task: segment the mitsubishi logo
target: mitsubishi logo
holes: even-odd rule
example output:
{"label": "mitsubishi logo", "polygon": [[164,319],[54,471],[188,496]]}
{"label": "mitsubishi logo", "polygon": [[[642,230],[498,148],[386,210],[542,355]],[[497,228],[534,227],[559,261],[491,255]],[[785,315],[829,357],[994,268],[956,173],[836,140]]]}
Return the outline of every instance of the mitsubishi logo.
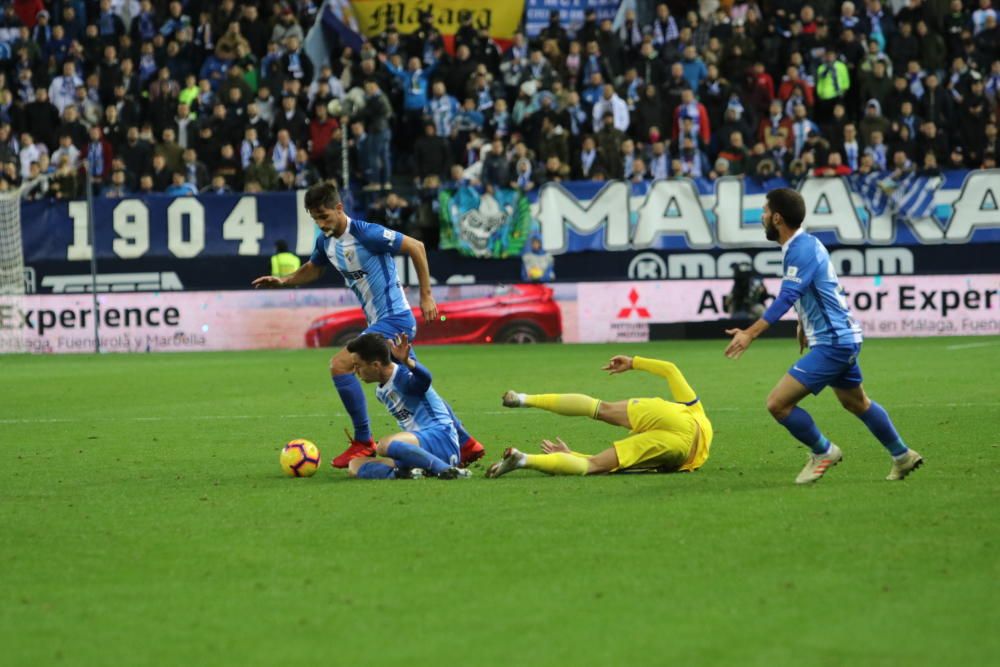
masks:
{"label": "mitsubishi logo", "polygon": [[620,310],[617,316],[617,319],[628,319],[634,310],[638,318],[650,318],[651,314],[646,308],[636,305],[639,299],[638,292],[633,288],[629,293],[628,298],[631,305]]}

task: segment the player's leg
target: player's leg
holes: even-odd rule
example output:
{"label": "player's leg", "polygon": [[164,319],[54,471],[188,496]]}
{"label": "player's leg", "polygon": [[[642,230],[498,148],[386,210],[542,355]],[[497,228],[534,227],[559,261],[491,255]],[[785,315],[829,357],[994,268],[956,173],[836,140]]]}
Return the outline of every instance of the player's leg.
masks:
{"label": "player's leg", "polygon": [[869,398],[861,384],[860,370],[857,371],[857,386],[843,386],[854,382],[849,378],[833,388],[842,406],[860,419],[894,459],[887,479],[893,481],[902,480],[911,472],[922,465],[923,461],[921,455],[907,446],[897,431],[890,417],[883,407]]}
{"label": "player's leg", "polygon": [[[496,478],[520,468],[524,468],[559,476],[580,476],[606,473],[619,468],[617,450],[613,446],[594,456],[588,456],[573,452],[563,445],[566,451],[554,451],[554,447],[547,453],[534,455],[526,454],[512,447],[505,450],[503,458],[488,469],[486,475],[490,478]],[[551,445],[548,440],[543,442]]]}
{"label": "player's leg", "polygon": [[819,373],[813,373],[817,379],[805,378],[807,382],[816,382],[813,387],[808,386],[800,379],[791,374],[795,373],[801,377],[810,373],[818,365],[809,363],[805,360],[813,354],[814,350],[800,360],[789,373],[785,374],[767,397],[767,408],[776,421],[787,429],[790,434],[811,450],[811,457],[796,479],[798,484],[816,481],[842,459],[842,453],[838,447],[822,434],[810,414],[798,406],[799,402],[811,393],[817,393],[826,385]]}
{"label": "player's leg", "polygon": [[331,464],[337,468],[346,468],[352,458],[363,456],[370,456],[374,454],[374,443],[371,435],[366,398],[361,384],[354,372],[353,362],[346,348],[342,348],[330,361],[330,370],[333,383],[352,421],[354,432],[350,444],[346,450],[332,460]]}
{"label": "player's leg", "polygon": [[457,469],[453,462],[444,460],[433,453],[422,448],[420,441],[414,433],[402,432],[381,439],[376,447],[376,453],[380,456],[388,457],[392,459],[401,467],[413,469],[418,468],[424,470],[436,476],[450,479],[461,475],[454,473]]}
{"label": "player's leg", "polygon": [[414,474],[410,469],[397,467],[396,462],[389,458],[357,457],[350,460],[348,467],[349,477],[361,479],[411,479],[419,476]]}

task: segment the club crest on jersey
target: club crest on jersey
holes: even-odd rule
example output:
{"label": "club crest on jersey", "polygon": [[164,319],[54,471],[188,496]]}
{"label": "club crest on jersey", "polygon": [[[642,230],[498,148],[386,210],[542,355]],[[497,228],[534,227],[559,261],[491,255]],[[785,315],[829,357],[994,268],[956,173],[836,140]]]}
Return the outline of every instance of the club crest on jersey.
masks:
{"label": "club crest on jersey", "polygon": [[353,250],[349,249],[345,251],[345,256],[348,262],[352,262],[354,261],[355,253]]}

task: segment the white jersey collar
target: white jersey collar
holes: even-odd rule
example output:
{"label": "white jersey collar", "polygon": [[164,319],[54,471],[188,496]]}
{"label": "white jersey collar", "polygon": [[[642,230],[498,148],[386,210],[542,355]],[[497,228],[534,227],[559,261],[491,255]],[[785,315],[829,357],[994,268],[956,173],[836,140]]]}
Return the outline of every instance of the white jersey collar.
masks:
{"label": "white jersey collar", "polygon": [[791,244],[796,238],[805,233],[803,228],[800,226],[795,232],[785,243],[781,245],[782,254],[786,253]]}

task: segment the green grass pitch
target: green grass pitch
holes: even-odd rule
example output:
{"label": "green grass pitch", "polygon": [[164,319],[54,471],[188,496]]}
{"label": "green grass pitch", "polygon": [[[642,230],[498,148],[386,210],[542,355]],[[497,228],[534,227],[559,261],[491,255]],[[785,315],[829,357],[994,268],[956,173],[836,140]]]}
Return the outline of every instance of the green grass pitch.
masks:
{"label": "green grass pitch", "polygon": [[[797,355],[790,340],[761,340],[737,363],[723,358],[724,341],[592,346],[418,348],[438,387],[495,460],[507,443],[533,450],[540,438],[560,435],[579,450],[597,452],[619,432],[605,424],[499,407],[502,391],[581,391],[608,399],[664,394],[666,383],[643,373],[607,378],[598,368],[614,352],[674,359],[702,397],[716,430],[711,459],[697,474],[551,478],[527,471],[488,481],[479,465],[472,481],[353,482],[326,462],[342,449],[347,421],[327,374],[328,351],[0,358],[0,664],[20,665],[986,665],[1000,656],[998,462],[1000,458],[1000,341],[993,339],[871,340],[861,357],[869,393],[888,409],[905,438],[926,456],[927,465],[903,483],[885,482],[891,461],[858,420],[840,409],[829,391],[803,404],[845,453],[845,461],[817,485],[800,489],[792,483],[807,454],[763,410],[766,393]],[[285,479],[278,468],[279,447],[296,436],[315,440],[323,453],[323,469],[311,479]],[[366,388],[377,436],[394,427]]]}

